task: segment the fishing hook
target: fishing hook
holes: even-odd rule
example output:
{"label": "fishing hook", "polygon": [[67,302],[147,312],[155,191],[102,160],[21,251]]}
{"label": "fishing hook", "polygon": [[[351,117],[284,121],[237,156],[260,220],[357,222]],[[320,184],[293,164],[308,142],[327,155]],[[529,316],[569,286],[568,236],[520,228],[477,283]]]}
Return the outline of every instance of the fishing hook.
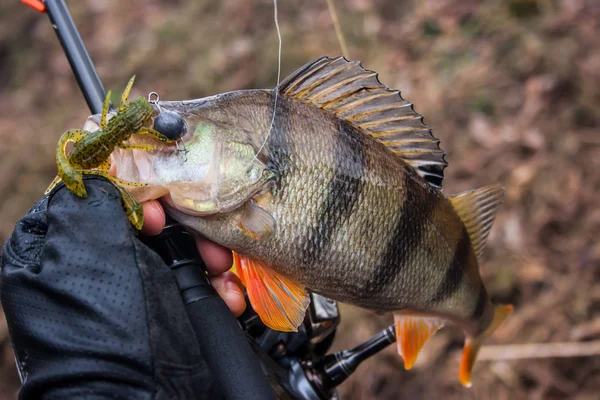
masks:
{"label": "fishing hook", "polygon": [[[175,142],[175,143],[178,152],[183,155],[184,159],[184,163],[188,161],[187,153],[188,155],[189,151],[186,147],[185,144],[182,139],[180,139]],[[179,143],[181,143],[183,148],[180,148]]]}

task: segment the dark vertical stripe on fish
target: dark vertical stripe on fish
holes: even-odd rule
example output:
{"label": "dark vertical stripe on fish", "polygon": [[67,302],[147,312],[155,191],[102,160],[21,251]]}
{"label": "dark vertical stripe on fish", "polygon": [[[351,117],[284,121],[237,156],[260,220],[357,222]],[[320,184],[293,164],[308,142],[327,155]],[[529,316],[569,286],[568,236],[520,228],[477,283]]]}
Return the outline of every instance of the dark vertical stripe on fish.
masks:
{"label": "dark vertical stripe on fish", "polygon": [[[290,125],[291,120],[287,116],[291,115],[290,105],[288,101],[280,96],[277,102],[277,107],[271,128],[271,118],[269,118],[268,133],[267,141],[265,147],[268,154],[268,160],[267,167],[279,178],[285,176],[290,167],[290,161],[293,150],[287,133],[293,129]],[[275,96],[272,96],[270,111],[275,105]]]}
{"label": "dark vertical stripe on fish", "polygon": [[457,291],[461,284],[463,277],[467,272],[470,253],[472,252],[472,248],[470,238],[467,230],[463,227],[461,236],[456,246],[454,254],[447,268],[443,279],[432,298],[432,303],[439,303],[449,298]]}
{"label": "dark vertical stripe on fish", "polygon": [[396,276],[403,272],[404,268],[409,265],[414,254],[422,249],[421,242],[430,228],[428,222],[435,211],[439,201],[438,196],[428,196],[426,190],[412,189],[409,184],[413,180],[407,175],[415,172],[408,169],[404,175],[406,192],[404,201],[401,208],[402,211],[397,219],[393,233],[386,246],[380,258],[380,262],[372,271],[373,276],[365,290],[367,296],[379,293],[395,280]]}
{"label": "dark vertical stripe on fish", "polygon": [[309,229],[307,236],[301,240],[303,248],[303,259],[305,263],[310,264],[317,262],[321,259],[323,251],[327,249],[338,228],[343,225],[352,212],[361,193],[365,151],[366,144],[364,134],[346,121],[340,120],[334,148],[334,157],[336,162],[334,175],[327,187],[326,197],[319,210],[318,215],[317,227]]}
{"label": "dark vertical stripe on fish", "polygon": [[488,297],[487,292],[483,284],[480,284],[480,290],[478,296],[477,302],[474,310],[471,316],[471,320],[479,320],[484,314],[486,307],[488,303]]}

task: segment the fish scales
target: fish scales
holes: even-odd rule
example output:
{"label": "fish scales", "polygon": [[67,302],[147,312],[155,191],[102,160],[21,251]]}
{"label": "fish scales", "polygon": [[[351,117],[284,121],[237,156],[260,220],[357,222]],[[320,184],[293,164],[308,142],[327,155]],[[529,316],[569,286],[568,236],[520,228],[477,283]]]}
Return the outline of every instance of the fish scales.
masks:
{"label": "fish scales", "polygon": [[411,368],[423,343],[448,320],[460,324],[467,335],[459,376],[462,384],[469,387],[471,370],[480,345],[512,311],[511,306],[493,306],[478,272],[478,262],[503,194],[501,186],[490,186],[452,196],[444,196],[440,190],[446,163],[438,141],[407,100],[378,81],[377,74],[345,59],[324,57],[313,61],[289,76],[274,90],[244,90],[186,102],[160,102],[162,109],[180,113],[185,119],[190,135],[182,139],[190,152],[189,161],[184,163],[172,147],[135,155],[134,163],[129,150],[118,149],[112,156],[128,168],[116,168],[123,180],[144,182],[147,188],[130,190],[142,202],[157,193],[165,194],[165,207],[175,219],[212,240],[233,250],[236,272],[246,286],[251,303],[263,321],[273,329],[294,330],[302,321],[308,301],[306,290],[372,310],[394,312],[399,351],[407,368]]}

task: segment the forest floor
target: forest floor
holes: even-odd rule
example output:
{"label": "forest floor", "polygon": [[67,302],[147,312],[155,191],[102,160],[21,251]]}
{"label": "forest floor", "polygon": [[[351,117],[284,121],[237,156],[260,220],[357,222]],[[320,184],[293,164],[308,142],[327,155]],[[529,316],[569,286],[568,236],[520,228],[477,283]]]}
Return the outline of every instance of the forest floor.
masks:
{"label": "forest floor", "polygon": [[[500,182],[507,193],[489,240],[480,272],[494,300],[514,304],[517,310],[487,343],[496,346],[545,344],[528,353],[525,347],[490,348],[474,370],[474,388],[467,390],[458,385],[457,374],[463,334],[456,326],[442,330],[429,342],[413,370],[405,372],[393,346],[368,361],[340,390],[343,399],[561,399],[597,399],[600,392],[600,354],[593,354],[600,340],[600,53],[600,2],[593,0],[437,0],[407,1],[385,0],[337,0],[338,11],[352,59],[360,59],[365,67],[379,72],[382,83],[399,90],[422,113],[448,155],[444,193],[452,193]],[[73,15],[106,87],[118,94],[133,73],[137,75],[133,96],[158,91],[163,99],[191,99],[237,89],[275,87],[277,72],[277,42],[270,0],[143,1],[91,0],[70,3]],[[56,172],[54,161],[55,143],[64,130],[81,127],[89,113],[47,18],[14,1],[5,1],[0,6],[0,243],[5,241],[18,219],[39,199]],[[340,53],[325,0],[298,2],[279,0],[279,20],[283,35],[282,78],[313,58]],[[392,323],[390,315],[378,316],[344,305],[341,325],[334,345],[336,349],[351,347]],[[13,400],[19,387],[6,328],[0,309],[0,399]],[[575,358],[576,350],[588,355]]]}

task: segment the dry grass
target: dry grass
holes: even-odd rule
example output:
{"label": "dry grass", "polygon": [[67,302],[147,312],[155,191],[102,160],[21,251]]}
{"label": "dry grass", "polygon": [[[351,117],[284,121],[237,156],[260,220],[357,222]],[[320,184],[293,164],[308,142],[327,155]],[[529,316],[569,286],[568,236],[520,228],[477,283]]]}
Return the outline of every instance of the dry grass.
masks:
{"label": "dry grass", "polygon": [[[380,72],[381,81],[402,90],[404,97],[414,102],[441,141],[449,162],[444,192],[450,193],[498,182],[506,187],[507,198],[492,232],[482,273],[495,300],[516,304],[516,312],[490,341],[490,345],[522,345],[526,347],[491,347],[483,351],[487,356],[476,366],[473,390],[461,389],[456,378],[462,335],[458,329],[444,329],[429,343],[414,370],[406,373],[392,347],[368,362],[341,390],[344,399],[446,398],[509,399],[597,399],[600,392],[600,360],[597,349],[600,338],[600,160],[600,47],[600,3],[594,0],[433,0],[415,1],[375,0],[337,0],[338,14],[352,58],[361,60],[366,67]],[[194,98],[235,89],[274,86],[276,74],[277,45],[270,0],[233,1],[129,1],[125,7],[115,0],[72,2],[71,9],[106,86],[119,91],[133,73],[137,73],[136,94],[158,91],[164,99]],[[38,199],[55,172],[52,155],[57,138],[64,130],[80,126],[88,113],[47,19],[14,1],[0,3],[0,241],[6,238],[18,218]],[[282,77],[315,57],[340,53],[325,1],[295,2],[279,0],[280,23],[284,37]],[[337,348],[352,346],[390,324],[390,316],[376,316],[351,308],[344,308],[343,326],[338,335]],[[0,398],[13,399],[17,385],[4,324],[0,324]]]}

